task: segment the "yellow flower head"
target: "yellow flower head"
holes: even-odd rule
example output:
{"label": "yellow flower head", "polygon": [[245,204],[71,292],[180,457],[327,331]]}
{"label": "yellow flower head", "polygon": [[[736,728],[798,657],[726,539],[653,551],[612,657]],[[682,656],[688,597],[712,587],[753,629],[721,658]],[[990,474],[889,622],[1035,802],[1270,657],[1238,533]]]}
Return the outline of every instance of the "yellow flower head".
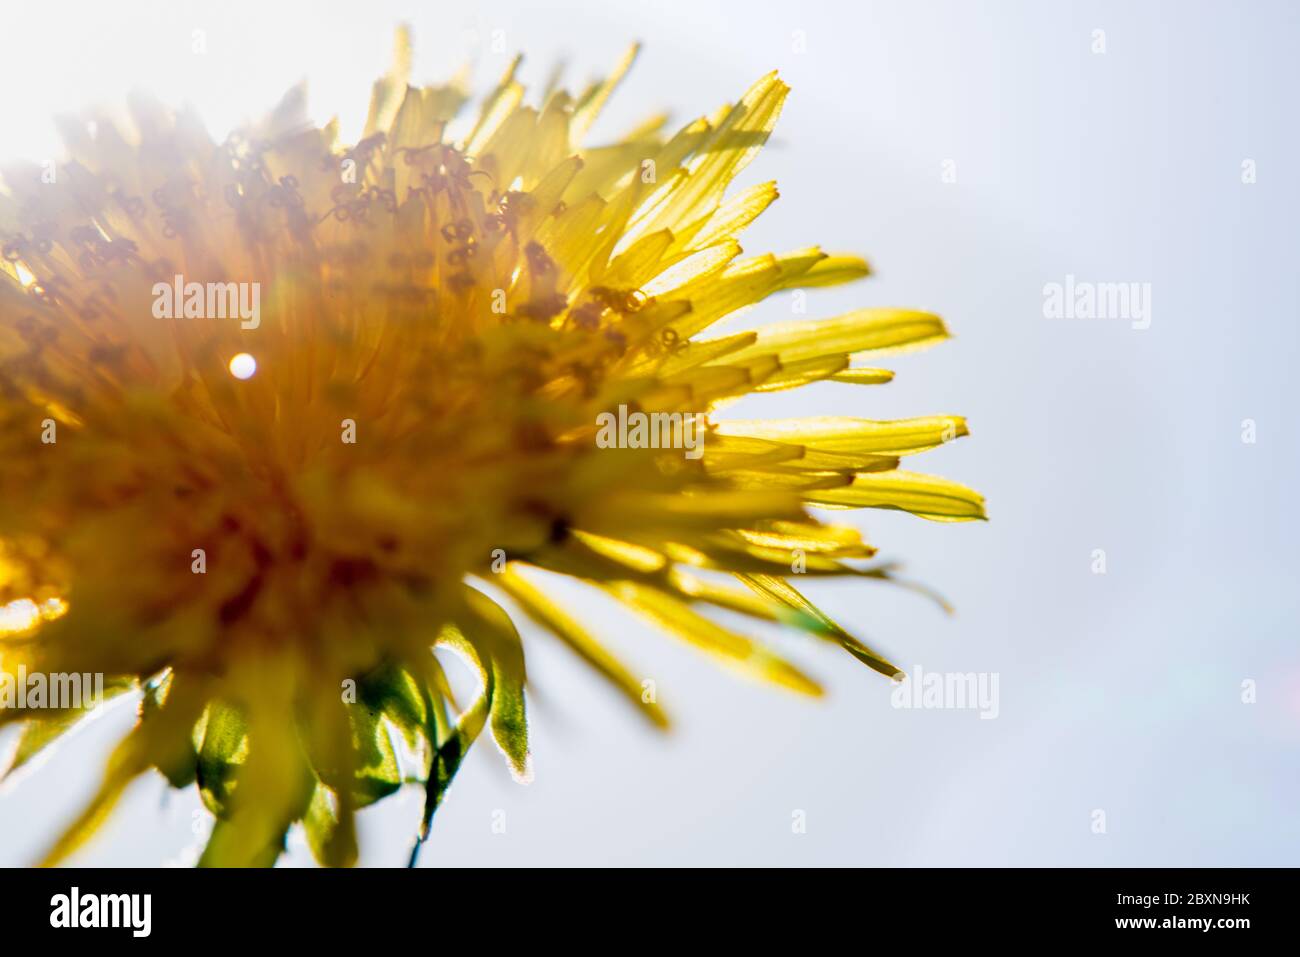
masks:
{"label": "yellow flower head", "polygon": [[[659,726],[667,720],[633,675],[547,592],[548,575],[577,578],[740,670],[815,695],[815,681],[758,643],[701,614],[712,607],[793,626],[838,645],[885,676],[898,670],[815,608],[788,581],[801,575],[889,577],[855,529],[823,524],[807,508],[897,508],[939,521],[982,518],[981,497],[951,482],[898,469],[900,459],[966,433],[962,418],[720,421],[714,411],[735,398],[828,380],[860,386],[888,382],[892,373],[851,363],[860,354],[930,345],[947,334],[933,314],[880,308],[726,334],[717,329],[731,315],[780,291],[832,285],[866,276],[865,261],[812,248],[746,257],[736,237],[778,196],[770,182],[727,197],[728,185],[766,142],[788,91],[774,73],[760,79],[740,100],[665,137],[654,120],[607,146],[587,146],[583,138],[634,57],[576,97],[559,90],[528,106],[512,66],[462,135],[447,129],[467,97],[461,85],[408,87],[404,34],[394,71],[375,85],[364,138],[351,147],[303,120],[301,93],[291,94],[266,121],[215,145],[193,117],[135,101],[129,133],[106,121],[64,124],[70,156],[57,170],[8,168],[0,198],[0,533],[0,669],[107,674],[109,691],[143,687],[139,723],[113,754],[100,792],[49,854],[58,861],[87,836],[134,777],[156,767],[177,787],[196,783],[217,821],[203,864],[270,864],[299,820],[319,861],[350,864],[357,856],[353,812],[416,779],[428,790],[423,833],[468,747],[486,726],[518,776],[529,774],[519,614],[556,635]],[[79,714],[6,704],[0,722],[26,722],[15,764],[23,763]],[[458,649],[481,673],[478,697],[457,703],[431,649],[440,643]]]}

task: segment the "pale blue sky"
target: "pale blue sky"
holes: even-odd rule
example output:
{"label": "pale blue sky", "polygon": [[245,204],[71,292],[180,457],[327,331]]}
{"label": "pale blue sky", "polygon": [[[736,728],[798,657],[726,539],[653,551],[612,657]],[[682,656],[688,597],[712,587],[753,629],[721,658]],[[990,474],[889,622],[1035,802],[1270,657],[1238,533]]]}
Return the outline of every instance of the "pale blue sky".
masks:
{"label": "pale blue sky", "polygon": [[[1283,3],[720,3],[223,3],[85,3],[31,5],[0,37],[6,88],[26,91],[7,107],[0,152],[49,155],[48,112],[140,85],[195,104],[221,128],[270,104],[284,86],[306,75],[318,117],[360,115],[399,18],[414,24],[417,80],[449,75],[475,36],[480,79],[491,80],[506,58],[482,47],[496,30],[528,56],[524,77],[537,82],[564,55],[577,82],[612,64],[631,38],[647,46],[602,128],[614,132],[663,107],[682,122],[733,97],[774,66],[794,88],[772,146],[749,168],[747,182],[777,178],[783,197],[744,238],[748,252],[813,244],[865,253],[879,274],[862,284],[810,295],[810,315],[830,315],[858,305],[914,305],[944,314],[957,338],[931,351],[887,362],[900,375],[886,388],[819,387],[783,401],[788,414],[823,412],[879,417],[953,411],[969,416],[973,435],[917,463],[985,491],[992,522],[945,527],[891,512],[858,515],[870,538],[958,606],[950,619],[910,593],[869,585],[811,587],[830,612],[913,669],[999,673],[1000,715],[891,709],[889,684],[833,649],[781,637],[779,645],[827,682],[830,697],[817,703],[746,683],[595,604],[584,610],[658,688],[679,729],[657,740],[575,662],[541,635],[529,641],[536,782],[516,786],[491,745],[477,748],[440,812],[426,864],[1296,865],[1300,856],[1297,798],[1300,697],[1296,410],[1300,137],[1295,124],[1300,7]],[[0,865],[27,862],[83,798],[110,741],[131,721],[129,705],[82,731],[0,800]],[[81,862],[146,864],[182,858],[197,798],[142,782]],[[1069,274],[1086,281],[1151,283],[1152,324],[1043,318],[1042,287]],[[400,864],[420,807],[416,794],[362,815],[367,864]],[[207,56],[190,53],[192,30],[207,30]],[[771,301],[755,315],[783,319],[789,305]],[[1241,703],[1244,679],[1257,682],[1258,704]],[[1092,574],[1094,549],[1106,550],[1107,574]],[[1258,182],[1241,183],[1243,160],[1255,160]],[[1092,833],[1093,810],[1106,811],[1107,833]],[[793,811],[806,812],[807,833],[791,833]],[[1242,443],[1242,420],[1256,422],[1257,442]],[[1105,30],[1106,53],[1092,53],[1096,29]],[[945,160],[955,161],[956,183],[941,181]]]}

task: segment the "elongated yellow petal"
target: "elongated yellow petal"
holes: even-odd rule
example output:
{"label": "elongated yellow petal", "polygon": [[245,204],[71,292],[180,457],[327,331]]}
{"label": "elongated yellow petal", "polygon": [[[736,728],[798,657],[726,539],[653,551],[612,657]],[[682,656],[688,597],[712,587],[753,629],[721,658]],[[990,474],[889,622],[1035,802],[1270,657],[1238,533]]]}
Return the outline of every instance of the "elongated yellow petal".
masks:
{"label": "elongated yellow petal", "polygon": [[835,558],[871,558],[878,550],[864,542],[856,529],[847,527],[776,522],[769,528],[758,530],[739,529],[738,533],[747,541],[759,546],[824,554]]}
{"label": "elongated yellow petal", "polygon": [[757,334],[753,332],[746,332],[712,340],[707,344],[697,341],[688,341],[675,351],[662,357],[651,357],[644,361],[644,366],[656,368],[661,376],[670,376],[674,374],[735,352],[756,341]]}
{"label": "elongated yellow petal", "polygon": [[885,384],[893,380],[895,374],[890,370],[862,367],[864,368],[850,368],[834,374],[829,378],[833,381],[851,384],[872,385]]}
{"label": "elongated yellow petal", "polygon": [[625,52],[615,68],[607,78],[597,83],[579,101],[575,107],[571,126],[574,143],[580,143],[607,103],[609,98],[631,69],[640,52],[640,44],[632,44]]}
{"label": "elongated yellow petal", "polygon": [[940,521],[962,521],[986,518],[983,496],[960,484],[934,476],[902,471],[889,472],[859,474],[848,488],[810,492],[807,496],[808,503],[822,506],[846,508],[885,508],[903,510],[925,518]]}
{"label": "elongated yellow petal", "polygon": [[821,451],[891,455],[910,455],[933,448],[957,437],[969,434],[965,419],[959,416],[932,416],[905,420],[881,421],[840,417],[824,417],[788,420],[730,420],[717,423],[716,430],[720,435],[741,436],[781,442],[799,442]]}
{"label": "elongated yellow petal", "polygon": [[691,238],[691,244],[697,248],[707,247],[735,236],[766,210],[780,196],[775,182],[766,182],[749,188],[729,201],[706,219],[702,229]]}
{"label": "elongated yellow petal", "polygon": [[831,286],[856,281],[870,275],[870,268],[867,261],[858,256],[838,254],[829,254],[820,259],[806,271],[796,276],[789,276],[780,288],[814,288]]}
{"label": "elongated yellow petal", "polygon": [[760,329],[755,344],[728,356],[728,362],[768,353],[775,354],[788,363],[834,355],[847,356],[864,352],[902,351],[931,345],[948,337],[947,330],[941,318],[928,313],[897,309],[862,309],[833,318],[818,321],[777,323]]}
{"label": "elongated yellow petal", "polygon": [[661,296],[670,295],[689,283],[698,282],[721,271],[741,253],[741,247],[734,239],[726,238],[689,256],[664,270],[647,282],[641,284],[642,292],[649,296]]}
{"label": "elongated yellow petal", "polygon": [[717,321],[795,282],[827,256],[819,248],[809,247],[777,256],[770,254],[733,262],[721,273],[699,289],[691,283],[677,291],[676,295],[689,298],[692,306],[690,313],[671,326],[681,339],[692,337]]}
{"label": "elongated yellow petal", "polygon": [[588,506],[579,513],[577,520],[579,527],[617,538],[617,529],[676,528],[715,528],[721,523],[741,523],[776,517],[799,517],[802,513],[797,494],[770,489],[755,491],[720,491],[691,495],[622,494]]}
{"label": "elongated yellow petal", "polygon": [[846,356],[829,356],[793,362],[782,362],[777,371],[761,380],[754,391],[759,392],[773,392],[796,388],[812,382],[833,378],[836,374],[846,369],[849,363]]}
{"label": "elongated yellow petal", "polygon": [[474,128],[466,139],[465,152],[471,156],[477,156],[480,150],[497,131],[512,113],[523,99],[524,88],[514,79],[523,57],[517,55],[511,61],[496,88],[484,103],[477,122]]}
{"label": "elongated yellow petal", "polygon": [[818,629],[810,629],[839,644],[852,655],[888,678],[901,674],[901,670],[846,631],[822,612],[786,580],[774,576],[756,575],[739,575],[739,579],[759,593],[802,612],[817,623]]}
{"label": "elongated yellow petal", "polygon": [[852,484],[853,475],[835,471],[820,471],[734,470],[727,474],[728,481],[737,488],[758,489],[770,488],[789,489],[803,491],[842,488]]}
{"label": "elongated yellow petal", "polygon": [[654,204],[652,212],[634,223],[633,233],[643,235],[661,227],[674,228],[687,224],[701,210],[713,210],[718,206],[727,186],[748,164],[765,143],[776,122],[789,89],[773,72],[760,79],[726,115],[699,149],[687,168],[685,176],[677,180],[662,199]]}
{"label": "elongated yellow petal", "polygon": [[406,93],[412,56],[410,30],[404,26],[396,29],[393,54],[393,64],[388,73],[373,85],[369,111],[363,137],[369,137],[379,131],[389,129]]}
{"label": "elongated yellow petal", "polygon": [[589,665],[608,680],[636,709],[639,714],[661,729],[667,729],[671,723],[662,708],[654,701],[645,701],[641,681],[580,624],[559,605],[551,600],[537,587],[512,568],[508,568],[492,580],[514,599],[531,618],[557,637]]}
{"label": "elongated yellow petal", "polygon": [[829,470],[851,472],[896,467],[898,461],[893,457],[874,454],[821,449],[806,445],[782,442],[746,435],[728,435],[715,428],[706,438],[704,459],[707,470],[712,473],[721,473],[734,469],[767,469],[778,467],[817,471]]}
{"label": "elongated yellow petal", "polygon": [[796,667],[751,641],[698,614],[676,599],[662,592],[629,582],[610,586],[610,592],[625,602],[630,609],[647,617],[675,636],[713,655],[740,672],[809,695],[820,696],[822,687]]}

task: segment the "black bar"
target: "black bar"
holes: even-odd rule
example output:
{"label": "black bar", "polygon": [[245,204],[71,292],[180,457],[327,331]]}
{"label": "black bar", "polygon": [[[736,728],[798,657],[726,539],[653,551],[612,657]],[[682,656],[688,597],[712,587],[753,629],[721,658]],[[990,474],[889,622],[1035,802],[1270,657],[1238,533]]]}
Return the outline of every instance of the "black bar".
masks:
{"label": "black bar", "polygon": [[[1065,941],[1126,938],[1141,943],[1207,941],[1227,947],[1262,932],[1271,939],[1295,925],[1292,909],[1300,883],[1300,869],[1110,869],[526,870],[453,870],[434,867],[421,870],[314,871],[306,870],[242,871],[64,869],[0,871],[0,910],[7,943],[30,938],[118,939],[127,943],[199,943],[223,947],[240,942],[382,946],[410,942],[435,951],[442,940],[477,940],[488,946],[533,946],[545,940],[650,946],[688,939],[664,934],[701,933],[717,945],[774,944],[770,935],[783,930],[808,935],[809,946],[840,939],[862,946],[895,940],[920,945],[946,940]],[[118,927],[53,927],[52,922],[68,923],[74,886],[82,915],[119,913]],[[104,902],[100,895],[147,895],[149,936],[135,936],[143,927],[144,897]]]}

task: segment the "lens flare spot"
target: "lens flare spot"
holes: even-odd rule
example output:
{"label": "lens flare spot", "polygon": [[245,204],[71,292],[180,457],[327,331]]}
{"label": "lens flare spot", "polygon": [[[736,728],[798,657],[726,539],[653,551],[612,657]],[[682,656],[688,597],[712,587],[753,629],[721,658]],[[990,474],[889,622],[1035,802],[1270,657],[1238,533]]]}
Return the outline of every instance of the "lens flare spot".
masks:
{"label": "lens flare spot", "polygon": [[238,379],[245,380],[253,376],[257,368],[257,360],[249,353],[239,353],[230,359],[229,368],[231,375]]}
{"label": "lens flare spot", "polygon": [[24,631],[40,620],[40,611],[35,602],[30,599],[25,598],[12,601],[0,607],[0,634]]}

